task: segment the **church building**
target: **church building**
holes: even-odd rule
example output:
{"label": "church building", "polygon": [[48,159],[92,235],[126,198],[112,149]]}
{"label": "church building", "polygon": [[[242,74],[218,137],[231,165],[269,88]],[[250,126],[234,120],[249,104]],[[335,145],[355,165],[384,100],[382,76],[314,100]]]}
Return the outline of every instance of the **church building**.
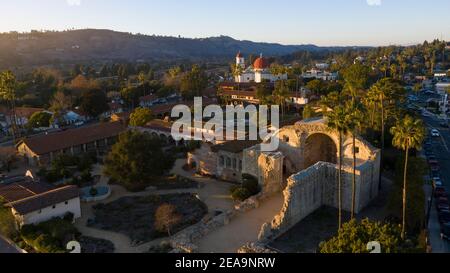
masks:
{"label": "church building", "polygon": [[270,70],[270,64],[268,60],[261,55],[260,57],[256,59],[252,65],[246,68],[245,59],[241,53],[239,52],[236,57],[236,66],[239,67],[242,73],[239,75],[235,76],[235,82],[240,83],[248,83],[253,82],[260,83],[264,81],[275,82],[279,80],[287,80],[287,74],[283,74],[277,75],[272,74]]}

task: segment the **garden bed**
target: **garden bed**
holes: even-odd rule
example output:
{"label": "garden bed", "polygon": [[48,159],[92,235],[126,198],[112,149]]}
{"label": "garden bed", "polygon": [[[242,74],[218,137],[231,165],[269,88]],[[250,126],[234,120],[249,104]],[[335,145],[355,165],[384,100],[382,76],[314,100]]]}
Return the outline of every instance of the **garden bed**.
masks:
{"label": "garden bed", "polygon": [[200,221],[207,213],[207,206],[192,194],[172,194],[170,195],[164,195],[160,196],[152,195],[144,197],[124,197],[111,203],[105,204],[101,204],[94,206],[95,219],[90,220],[88,225],[95,228],[121,233],[130,237],[134,245],[145,243],[160,237],[166,237],[168,233],[157,228],[155,214],[158,208],[165,204],[173,205],[180,219],[171,229],[171,233],[174,234],[183,229]]}

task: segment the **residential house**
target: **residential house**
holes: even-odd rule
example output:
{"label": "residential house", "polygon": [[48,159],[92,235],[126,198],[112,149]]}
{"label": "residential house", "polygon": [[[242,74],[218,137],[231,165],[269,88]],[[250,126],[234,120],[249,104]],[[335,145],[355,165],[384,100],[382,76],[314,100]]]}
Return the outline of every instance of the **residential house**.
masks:
{"label": "residential house", "polygon": [[140,97],[139,102],[140,107],[151,107],[158,103],[159,101],[158,97],[155,95],[151,94],[146,96]]}
{"label": "residential house", "polygon": [[305,72],[302,76],[304,79],[318,79],[326,81],[336,81],[338,77],[338,75],[339,74],[330,72],[323,70],[316,69],[312,69],[310,70]]}
{"label": "residential house", "polygon": [[81,218],[81,213],[79,191],[78,187],[72,185],[58,188],[49,184],[28,179],[24,179],[23,181],[0,185],[0,195],[6,202],[6,206],[11,208],[12,213],[20,227],[24,225],[36,224],[50,220],[56,217],[64,217],[69,213],[73,215],[74,219]]}

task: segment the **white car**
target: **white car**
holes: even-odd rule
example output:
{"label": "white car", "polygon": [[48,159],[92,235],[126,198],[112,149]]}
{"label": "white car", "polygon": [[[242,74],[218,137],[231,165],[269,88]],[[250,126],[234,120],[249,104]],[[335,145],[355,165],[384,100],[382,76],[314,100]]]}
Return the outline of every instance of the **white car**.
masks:
{"label": "white car", "polygon": [[443,185],[443,184],[440,178],[433,178],[433,186],[436,187],[442,187]]}
{"label": "white car", "polygon": [[440,132],[438,130],[434,129],[430,131],[432,132],[431,133],[432,137],[440,137]]}

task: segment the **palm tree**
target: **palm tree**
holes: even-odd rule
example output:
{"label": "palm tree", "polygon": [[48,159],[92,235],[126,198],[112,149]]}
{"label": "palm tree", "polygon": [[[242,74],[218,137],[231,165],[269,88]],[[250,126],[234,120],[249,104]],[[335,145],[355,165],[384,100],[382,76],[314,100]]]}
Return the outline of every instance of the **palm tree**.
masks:
{"label": "palm tree", "polygon": [[[385,78],[380,80],[372,86],[369,91],[372,95],[376,97],[377,103],[380,107],[381,111],[381,165],[382,166],[383,159],[383,154],[385,147],[385,125],[387,117],[386,112],[388,104],[392,101],[403,92],[404,92],[404,88],[397,82],[390,78]],[[381,177],[382,173],[380,169],[379,187],[381,190]]]}
{"label": "palm tree", "polygon": [[17,128],[17,119],[15,109],[16,91],[15,93],[16,80],[15,75],[10,71],[4,71],[0,73],[0,98],[6,100],[9,104],[11,112],[10,118],[11,120],[13,139],[13,143],[16,144]]}
{"label": "palm tree", "polygon": [[351,216],[353,220],[356,213],[356,166],[357,162],[356,153],[356,136],[361,129],[363,125],[364,119],[364,110],[361,103],[355,101],[351,101],[346,104],[346,110],[349,114],[349,128],[352,134],[352,141],[353,163],[352,168],[353,168],[352,191],[352,199]]}
{"label": "palm tree", "polygon": [[[240,77],[243,73],[244,71],[241,65],[236,64],[232,64],[231,69],[232,69],[232,73],[235,78],[235,79]],[[238,83],[238,89],[240,92],[240,80],[235,81]]]}
{"label": "palm tree", "polygon": [[339,221],[339,230],[342,226],[342,163],[343,159],[342,148],[342,144],[343,136],[347,134],[349,130],[350,119],[348,114],[345,108],[341,106],[336,106],[333,111],[326,113],[327,121],[327,126],[331,129],[338,131],[339,135],[338,139],[339,145],[339,158],[338,162],[339,166],[338,181],[338,203],[339,217],[338,215]]}
{"label": "palm tree", "polygon": [[290,94],[289,89],[284,80],[282,80],[277,82],[276,87],[273,94],[273,99],[274,97],[275,102],[281,106],[282,113],[282,117],[284,117],[286,101],[290,96]]}
{"label": "palm tree", "polygon": [[405,163],[404,167],[403,188],[403,199],[402,222],[402,239],[405,239],[406,219],[407,178],[408,158],[410,149],[420,149],[423,141],[425,137],[425,129],[423,125],[422,120],[416,119],[416,120],[409,116],[406,116],[405,118],[397,122],[396,126],[392,127],[390,131],[393,136],[394,136],[393,141],[394,146],[405,151]]}

